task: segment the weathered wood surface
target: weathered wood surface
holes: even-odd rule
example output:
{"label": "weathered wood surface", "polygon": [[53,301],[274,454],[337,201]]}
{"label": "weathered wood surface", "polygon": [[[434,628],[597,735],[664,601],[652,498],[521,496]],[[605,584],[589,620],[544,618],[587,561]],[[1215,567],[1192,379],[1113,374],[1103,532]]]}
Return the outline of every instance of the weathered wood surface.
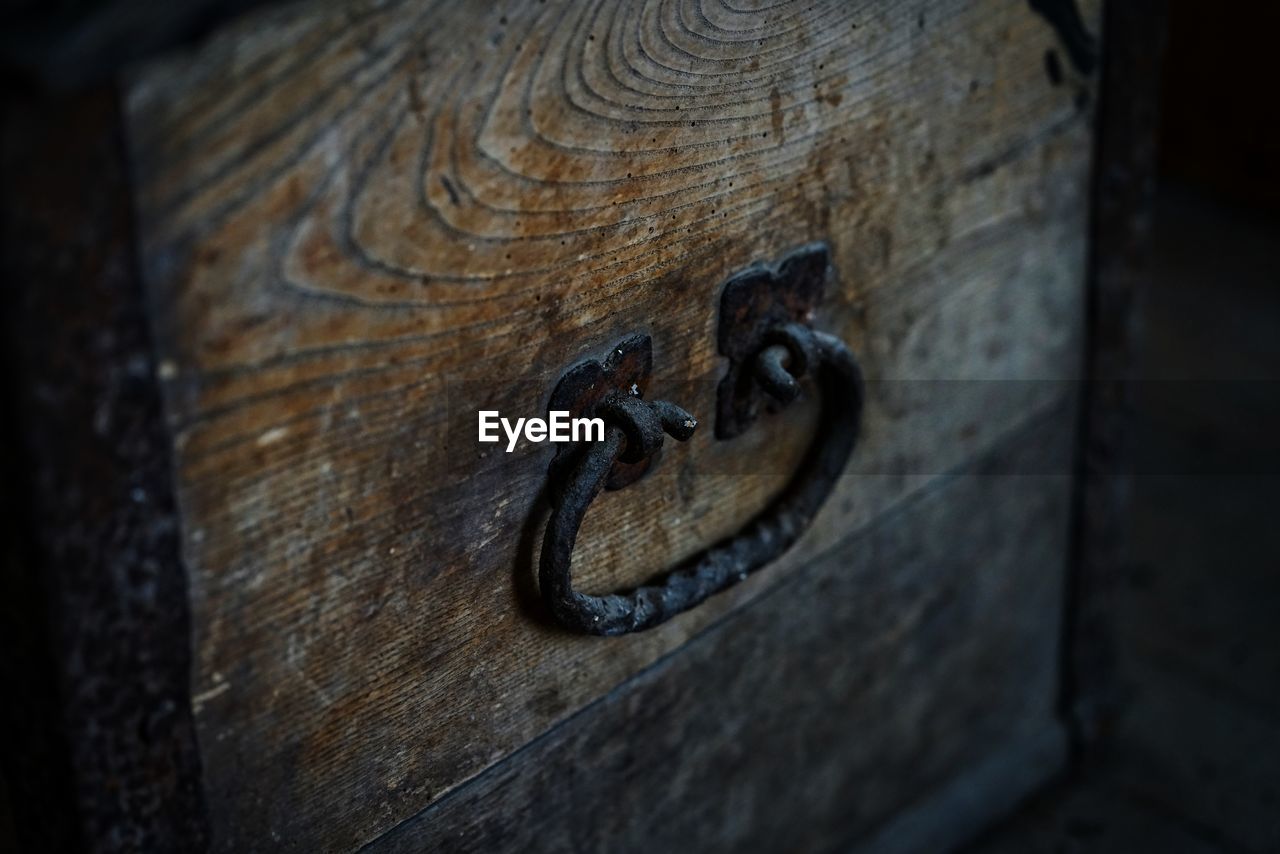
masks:
{"label": "weathered wood surface", "polygon": [[[144,253],[174,428],[194,626],[193,692],[211,815],[226,850],[264,839],[302,849],[365,843],[683,644],[696,633],[1059,398],[1077,370],[1089,129],[1088,85],[1068,67],[1047,74],[1045,52],[1059,50],[1053,30],[1025,5],[992,3],[798,4],[753,13],[713,4],[522,4],[504,11],[478,6],[297,4],[257,14],[195,51],[140,71],[129,96]],[[549,626],[529,600],[529,555],[550,450],[545,446],[508,455],[474,444],[475,410],[539,414],[560,370],[637,330],[655,339],[655,375],[650,389],[708,418],[722,369],[713,341],[718,285],[736,269],[816,238],[830,242],[839,274],[819,323],[849,340],[872,384],[864,439],[853,470],[792,556],[660,630],[614,641],[569,637]],[[665,566],[735,528],[776,489],[804,436],[803,419],[788,414],[731,443],[714,442],[710,429],[668,454],[651,480],[600,500],[586,520],[577,561],[586,589],[613,587]]]}
{"label": "weathered wood surface", "polygon": [[[863,529],[852,531],[832,548],[635,679],[371,846],[373,852],[604,851],[853,851],[873,841],[872,851],[947,851],[991,817],[989,812],[1061,768],[1066,734],[1052,712],[1057,699],[1058,634],[1066,557],[1072,423],[1065,405],[962,469],[942,477]],[[913,824],[941,823],[932,846],[924,829],[897,825],[886,840],[877,832],[906,806],[925,802],[958,776],[969,801],[913,817]],[[975,774],[987,759],[1013,748],[1003,773]],[[1033,778],[1010,792],[1009,778],[1029,771]],[[1026,748],[1048,743],[1038,758]]]}

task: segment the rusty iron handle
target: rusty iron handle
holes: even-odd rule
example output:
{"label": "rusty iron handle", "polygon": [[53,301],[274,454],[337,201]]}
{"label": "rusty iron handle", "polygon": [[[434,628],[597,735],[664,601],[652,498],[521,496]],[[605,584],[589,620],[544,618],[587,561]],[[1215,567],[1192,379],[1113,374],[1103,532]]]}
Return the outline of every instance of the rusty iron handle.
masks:
{"label": "rusty iron handle", "polygon": [[576,538],[588,508],[604,486],[616,461],[653,453],[661,445],[664,432],[682,441],[690,437],[697,422],[677,407],[664,402],[651,403],[615,395],[601,411],[607,426],[604,440],[591,444],[551,491],[552,508],[543,540],[539,571],[541,593],[554,618],[567,629],[586,634],[612,636],[649,629],[697,605],[782,555],[804,532],[831,491],[856,444],[863,399],[862,375],[851,352],[839,338],[793,322],[770,331],[752,362],[754,381],[783,407],[800,392],[799,379],[813,375],[822,394],[819,425],[804,460],[779,497],[735,535],[712,546],[682,563],[657,581],[626,592],[598,595],[584,594],[573,588],[571,561]]}

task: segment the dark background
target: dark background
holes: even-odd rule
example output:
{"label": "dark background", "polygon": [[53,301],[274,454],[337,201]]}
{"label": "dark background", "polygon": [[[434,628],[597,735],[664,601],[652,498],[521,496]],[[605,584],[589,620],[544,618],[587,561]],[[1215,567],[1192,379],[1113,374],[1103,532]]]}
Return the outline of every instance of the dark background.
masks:
{"label": "dark background", "polygon": [[[1101,638],[1086,637],[1099,658],[1067,661],[1085,680],[1066,684],[1064,707],[1082,733],[1072,768],[1062,779],[972,846],[976,852],[1259,852],[1280,850],[1280,383],[1280,72],[1275,71],[1280,3],[1219,5],[1173,0],[1150,4],[1149,32],[1165,32],[1157,92],[1125,104],[1125,89],[1103,90],[1104,106],[1120,116],[1158,113],[1157,156],[1128,166],[1155,177],[1123,224],[1131,241],[1111,240],[1115,222],[1096,217],[1095,246],[1132,248],[1134,325],[1117,372],[1125,393],[1114,426],[1123,451],[1101,475],[1122,482],[1114,523],[1114,566],[1105,583],[1079,590],[1067,650],[1080,641],[1082,614],[1100,614],[1107,627]],[[0,91],[7,103],[41,101],[106,109],[93,93],[121,62],[205,30],[221,17],[252,2],[13,3],[0,42]],[[18,443],[7,423],[4,431],[5,561],[27,560],[23,520],[32,486],[27,463],[10,452]],[[27,603],[39,598],[38,583],[6,588],[1,615],[8,629],[48,618]],[[0,851],[14,844],[13,785],[0,774]],[[57,701],[51,683],[23,698],[29,726]],[[9,402],[21,397],[12,341],[6,341],[3,395]],[[56,664],[10,645],[6,658],[47,676]],[[1100,685],[1096,710],[1082,710],[1079,695]],[[26,736],[6,718],[4,738],[16,743]]]}
{"label": "dark background", "polygon": [[1104,599],[1109,624],[1110,712],[1096,741],[1083,750],[1074,771],[972,847],[976,852],[1267,852],[1280,850],[1280,471],[1280,99],[1274,34],[1280,30],[1280,4],[1224,6],[1177,0],[1167,4],[1166,46],[1161,70],[1155,185],[1145,224],[1144,273],[1136,292],[1137,323],[1124,428],[1130,477],[1114,586],[1092,592]]}

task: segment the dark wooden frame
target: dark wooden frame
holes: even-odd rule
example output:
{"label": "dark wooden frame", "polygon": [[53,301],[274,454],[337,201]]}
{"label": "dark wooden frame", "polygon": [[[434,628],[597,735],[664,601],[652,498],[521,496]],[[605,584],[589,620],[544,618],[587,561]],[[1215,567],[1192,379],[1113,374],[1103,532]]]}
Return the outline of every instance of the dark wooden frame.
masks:
{"label": "dark wooden frame", "polygon": [[1146,274],[1151,210],[1156,179],[1161,71],[1167,13],[1164,0],[1106,4],[1101,92],[1097,115],[1087,298],[1087,341],[1082,375],[1085,380],[1080,417],[1075,473],[1077,488],[1066,640],[1063,645],[1063,715],[1072,725],[1077,755],[1096,742],[1106,730],[1117,703],[1112,632],[1112,596],[1125,562],[1124,512],[1129,499],[1131,473],[1125,467],[1132,454],[1128,444],[1135,352],[1141,329],[1141,303]]}
{"label": "dark wooden frame", "polygon": [[9,547],[2,589],[6,608],[3,669],[8,692],[4,773],[16,839],[27,850],[200,850],[205,841],[198,758],[190,709],[188,608],[170,471],[170,432],[163,417],[145,305],[134,252],[131,208],[116,92],[107,86],[66,96],[10,95],[5,106],[3,258],[9,294],[5,356],[13,413],[5,421]]}
{"label": "dark wooden frame", "polygon": [[[11,842],[33,850],[201,850],[208,842],[188,684],[190,648],[185,578],[179,546],[169,458],[171,432],[163,413],[133,239],[128,175],[120,132],[118,91],[109,81],[63,95],[11,74],[4,107],[3,264],[10,288],[4,354],[11,412],[4,422],[8,547],[3,579],[5,719],[4,781]],[[1063,706],[1083,751],[1103,731],[1115,699],[1109,678],[1108,591],[1124,553],[1119,511],[1126,500],[1124,423],[1128,404],[1126,384],[1138,322],[1148,207],[1154,175],[1162,2],[1107,5],[1095,183],[1085,404],[1080,422],[1074,568],[1063,667]],[[109,76],[119,58],[108,48],[85,61],[89,78]],[[46,79],[82,79],[51,62],[26,66]],[[154,47],[188,33],[186,24]]]}

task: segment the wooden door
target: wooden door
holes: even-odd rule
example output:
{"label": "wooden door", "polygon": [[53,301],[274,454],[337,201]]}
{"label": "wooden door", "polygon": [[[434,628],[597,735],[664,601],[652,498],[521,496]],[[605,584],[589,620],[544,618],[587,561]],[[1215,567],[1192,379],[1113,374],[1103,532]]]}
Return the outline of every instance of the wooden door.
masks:
{"label": "wooden door", "polygon": [[[1082,352],[1085,238],[1093,85],[1082,35],[1034,4],[937,0],[919,3],[303,3],[264,7],[130,74],[125,113],[143,269],[172,444],[191,626],[190,699],[215,850],[821,848],[850,844],[928,850],[973,828],[1061,766],[1065,736],[1054,709],[1063,601],[1075,388]],[[795,548],[751,577],[654,630],[607,639],[566,633],[540,609],[534,576],[552,449],[526,444],[509,454],[474,441],[477,410],[541,415],[559,376],[639,332],[653,342],[652,394],[670,397],[710,425],[725,364],[716,336],[721,288],[734,274],[816,240],[830,248],[832,272],[813,323],[847,342],[867,381],[860,439],[843,477]],[[811,440],[820,402],[811,398],[725,442],[707,428],[665,454],[648,478],[593,502],[573,559],[579,585],[596,592],[632,586],[735,531],[779,493]],[[1097,4],[1086,3],[1083,25],[1096,33]]]}

